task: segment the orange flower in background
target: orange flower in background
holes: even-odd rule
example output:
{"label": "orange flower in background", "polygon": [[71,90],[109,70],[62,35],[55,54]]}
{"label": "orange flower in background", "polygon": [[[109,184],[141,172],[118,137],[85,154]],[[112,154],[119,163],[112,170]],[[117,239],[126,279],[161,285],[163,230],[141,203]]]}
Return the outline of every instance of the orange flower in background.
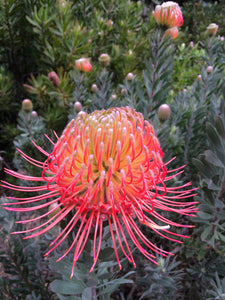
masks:
{"label": "orange flower in background", "polygon": [[175,39],[179,36],[179,32],[177,27],[173,27],[171,28],[170,28],[166,30],[164,35],[167,37],[171,37],[171,39]]}
{"label": "orange flower in background", "polygon": [[165,26],[169,28],[175,27],[179,27],[183,25],[183,18],[181,10],[179,6],[176,2],[170,1],[166,2],[165,1],[162,5],[158,5],[156,6],[154,14],[156,22],[160,25]]}
{"label": "orange flower in background", "polygon": [[[110,230],[116,258],[120,269],[121,265],[117,249],[119,245],[126,259],[135,264],[129,242],[129,238],[136,247],[146,258],[155,263],[155,253],[167,256],[171,253],[162,249],[150,241],[141,230],[138,225],[143,224],[159,235],[173,241],[181,243],[176,237],[188,237],[169,230],[170,226],[187,227],[193,226],[178,224],[168,219],[159,211],[176,213],[188,216],[194,216],[196,212],[195,201],[186,202],[186,198],[194,196],[195,189],[188,187],[192,184],[189,182],[181,186],[166,187],[166,182],[183,172],[183,166],[174,170],[167,170],[168,163],[164,164],[162,159],[163,153],[158,140],[155,135],[153,126],[147,121],[143,121],[143,115],[128,107],[97,111],[90,114],[80,112],[77,118],[69,123],[56,143],[48,138],[53,145],[53,149],[50,154],[36,144],[34,145],[48,158],[43,162],[38,161],[19,150],[23,158],[42,170],[42,177],[34,177],[22,174],[6,169],[8,174],[23,180],[37,182],[43,184],[32,187],[17,186],[3,181],[3,186],[13,190],[25,192],[38,192],[37,196],[23,198],[7,197],[16,202],[3,204],[7,210],[19,212],[31,212],[46,208],[47,212],[33,219],[20,221],[20,223],[35,222],[39,220],[44,220],[41,225],[22,231],[13,233],[29,233],[24,239],[36,237],[47,232],[67,216],[71,216],[70,220],[51,244],[46,256],[65,241],[70,233],[74,230],[74,239],[72,243],[58,260],[62,260],[73,248],[74,256],[71,277],[76,263],[79,258],[92,230],[93,248],[93,264],[90,271],[92,271],[98,259],[101,246],[104,225],[108,225]],[[45,216],[49,216],[47,222]]]}
{"label": "orange flower in background", "polygon": [[92,69],[92,64],[91,66],[90,62],[88,58],[81,58],[77,60],[76,59],[75,64],[77,69],[84,72],[90,72]]}

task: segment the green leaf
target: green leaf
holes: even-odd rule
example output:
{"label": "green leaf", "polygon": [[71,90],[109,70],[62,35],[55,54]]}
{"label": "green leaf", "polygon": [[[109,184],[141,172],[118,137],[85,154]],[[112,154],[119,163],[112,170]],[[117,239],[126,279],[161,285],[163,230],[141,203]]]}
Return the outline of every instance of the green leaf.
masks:
{"label": "green leaf", "polygon": [[101,291],[100,291],[98,295],[109,294],[109,295],[118,288],[119,285],[124,284],[130,284],[128,283],[132,284],[133,282],[133,280],[121,278],[120,279],[116,279],[105,283],[106,288],[105,288]]}
{"label": "green leaf", "polygon": [[205,241],[208,236],[210,233],[212,229],[212,228],[213,227],[209,226],[205,228],[201,235],[201,240],[204,241]]}
{"label": "green leaf", "polygon": [[224,165],[216,155],[211,150],[207,150],[203,153],[205,153],[205,158],[207,161],[215,166],[223,168],[224,166]]}
{"label": "green leaf", "polygon": [[69,295],[75,295],[83,293],[83,292],[86,287],[86,285],[82,282],[84,281],[77,281],[75,282],[71,280],[70,282],[68,281],[58,280],[54,280],[50,285],[51,290],[56,293],[64,294]]}
{"label": "green leaf", "polygon": [[213,218],[213,216],[212,215],[202,211],[201,211],[197,213],[199,214],[198,215],[201,219],[205,220],[209,220]]}
{"label": "green leaf", "polygon": [[222,116],[217,115],[215,118],[215,125],[218,132],[224,139],[225,137],[225,128],[223,120],[221,117]]}
{"label": "green leaf", "polygon": [[80,300],[81,298],[80,297],[72,296],[66,296],[58,295],[59,299],[62,300]]}
{"label": "green leaf", "polygon": [[225,242],[225,235],[222,235],[219,231],[218,233],[219,239],[223,242]]}
{"label": "green leaf", "polygon": [[40,31],[41,29],[41,28],[39,24],[30,18],[31,17],[26,16],[26,18],[28,21],[30,23],[34,26],[38,28]]}
{"label": "green leaf", "polygon": [[86,288],[82,294],[82,300],[88,300],[92,299],[92,289],[93,288],[90,287]]}
{"label": "green leaf", "polygon": [[208,123],[206,125],[206,130],[209,137],[209,138],[215,147],[220,149],[221,151],[223,148],[223,146],[222,146],[220,138],[216,130],[213,126],[212,124]]}
{"label": "green leaf", "polygon": [[109,261],[111,260],[111,256],[114,252],[114,249],[110,247],[108,247],[104,249],[100,252],[99,257],[101,260],[105,261]]}
{"label": "green leaf", "polygon": [[210,178],[209,175],[208,168],[198,159],[193,158],[192,161],[195,167],[205,176],[209,178]]}

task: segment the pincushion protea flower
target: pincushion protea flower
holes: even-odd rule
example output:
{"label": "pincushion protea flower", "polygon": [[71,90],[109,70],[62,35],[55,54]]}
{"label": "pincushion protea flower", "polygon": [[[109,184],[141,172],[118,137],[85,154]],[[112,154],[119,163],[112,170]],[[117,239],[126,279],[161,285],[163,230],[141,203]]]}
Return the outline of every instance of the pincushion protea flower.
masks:
{"label": "pincushion protea flower", "polygon": [[156,6],[154,14],[156,22],[160,25],[165,26],[168,28],[177,27],[179,27],[183,25],[183,18],[181,10],[179,6],[176,2],[170,1],[166,2],[165,1],[162,5],[158,5]]}
{"label": "pincushion protea flower", "polygon": [[[24,238],[32,238],[45,233],[70,214],[71,218],[65,227],[51,244],[46,256],[62,243],[74,229],[76,224],[79,228],[74,234],[74,239],[72,243],[59,259],[60,260],[64,257],[74,248],[74,256],[72,268],[72,277],[75,264],[83,250],[92,229],[93,231],[93,264],[90,271],[92,271],[96,263],[100,252],[103,230],[103,223],[108,224],[117,261],[121,269],[121,264],[117,249],[118,244],[127,259],[135,265],[130,246],[128,236],[142,254],[151,261],[155,262],[153,252],[166,256],[171,253],[161,249],[148,240],[139,227],[138,223],[145,225],[156,233],[170,240],[180,242],[176,237],[187,237],[169,230],[169,226],[190,227],[193,226],[178,224],[160,215],[160,211],[171,212],[193,217],[196,211],[195,202],[186,202],[186,198],[192,197],[195,189],[189,188],[190,183],[174,187],[166,187],[165,183],[181,173],[183,167],[171,171],[167,171],[167,164],[163,164],[162,157],[163,153],[154,132],[153,126],[147,121],[143,121],[143,115],[128,107],[97,111],[90,114],[80,112],[77,118],[69,123],[56,143],[49,139],[53,145],[53,150],[50,154],[36,144],[36,146],[47,158],[45,162],[38,161],[19,151],[24,159],[42,169],[42,177],[34,177],[22,174],[6,169],[7,173],[23,180],[42,182],[42,184],[34,187],[21,187],[3,181],[4,186],[13,190],[27,192],[46,192],[43,194],[27,198],[21,198],[9,197],[17,202],[5,204],[7,210],[19,212],[28,212],[50,207],[46,213],[33,219],[20,221],[20,223],[32,222],[49,216],[48,220],[43,221],[42,225],[27,230],[13,233],[31,233]],[[13,209],[11,205],[21,206]],[[165,226],[157,225],[164,222]]]}
{"label": "pincushion protea flower", "polygon": [[76,59],[75,64],[77,69],[84,72],[90,72],[92,70],[92,66],[88,58],[81,58],[77,60]]}

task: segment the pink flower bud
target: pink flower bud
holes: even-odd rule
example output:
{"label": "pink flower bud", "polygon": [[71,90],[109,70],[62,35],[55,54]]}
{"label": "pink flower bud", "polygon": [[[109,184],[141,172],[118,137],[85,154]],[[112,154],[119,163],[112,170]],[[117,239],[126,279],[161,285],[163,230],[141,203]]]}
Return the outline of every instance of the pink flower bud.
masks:
{"label": "pink flower bud", "polygon": [[164,104],[160,105],[160,106],[158,110],[158,116],[160,121],[165,121],[169,119],[171,112],[170,106],[167,104]]}
{"label": "pink flower bud", "polygon": [[77,113],[79,113],[82,109],[82,104],[78,101],[77,100],[74,104],[74,108]]}
{"label": "pink flower bud", "polygon": [[107,24],[109,27],[113,27],[113,21],[112,20],[108,20]]}
{"label": "pink flower bud", "polygon": [[96,84],[93,84],[91,88],[92,92],[97,92],[98,90],[98,88]]}
{"label": "pink flower bud", "polygon": [[60,85],[60,81],[59,77],[56,72],[52,71],[53,72],[48,73],[48,77],[51,81],[54,86],[57,87]]}
{"label": "pink flower bud", "polygon": [[202,76],[199,74],[197,77],[198,81],[202,82]]}
{"label": "pink flower bud", "polygon": [[33,110],[33,106],[32,101],[28,99],[24,99],[22,102],[22,110],[26,112],[31,112]]}
{"label": "pink flower bud", "polygon": [[213,71],[213,66],[208,66],[207,69],[207,73],[212,73]]}
{"label": "pink flower bud", "polygon": [[90,72],[92,69],[92,64],[91,66],[90,62],[88,58],[81,58],[77,60],[76,59],[75,64],[77,69],[84,72]]}
{"label": "pink flower bud", "polygon": [[134,74],[132,73],[128,73],[126,77],[127,80],[130,81],[134,78]]}
{"label": "pink flower bud", "polygon": [[116,94],[112,94],[111,96],[113,100],[116,100],[117,99],[117,95]]}
{"label": "pink flower bud", "polygon": [[37,118],[38,116],[37,112],[36,111],[32,111],[31,115],[32,115],[33,118]]}

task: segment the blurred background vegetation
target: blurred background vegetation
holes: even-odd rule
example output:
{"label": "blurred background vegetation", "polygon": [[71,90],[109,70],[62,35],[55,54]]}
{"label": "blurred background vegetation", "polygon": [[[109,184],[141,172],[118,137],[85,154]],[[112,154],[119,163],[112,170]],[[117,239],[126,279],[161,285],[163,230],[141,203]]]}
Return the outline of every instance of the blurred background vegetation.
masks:
{"label": "blurred background vegetation", "polygon": [[[69,279],[71,257],[57,264],[54,257],[46,260],[42,257],[58,227],[43,237],[24,241],[21,236],[10,236],[11,231],[19,230],[19,225],[14,223],[21,217],[16,214],[0,209],[0,299],[93,299],[93,287],[97,292],[97,299],[187,299],[225,299],[225,79],[225,5],[224,1],[178,1],[183,12],[184,24],[179,30],[179,37],[173,41],[162,38],[163,34],[158,27],[152,14],[154,7],[161,1],[95,0],[91,1],[83,0],[0,0],[0,161],[1,179],[5,180],[4,166],[35,176],[36,169],[21,159],[15,151],[17,147],[32,157],[43,159],[32,145],[31,139],[49,151],[49,145],[43,135],[53,136],[54,129],[59,136],[70,118],[76,117],[75,102],[80,101],[83,110],[90,112],[96,109],[129,105],[139,111],[154,125],[164,153],[164,162],[176,156],[170,168],[186,164],[185,172],[172,185],[192,181],[198,192],[199,212],[197,218],[189,219],[179,216],[171,216],[176,221],[195,225],[195,229],[183,229],[183,234],[192,236],[181,245],[177,245],[153,235],[145,229],[149,239],[166,249],[173,249],[174,258],[158,258],[159,266],[153,265],[133,249],[138,269],[134,269],[124,260],[122,272],[115,264],[111,245],[107,241],[107,227],[105,234],[105,243],[96,272],[88,273],[89,256],[85,252],[73,279]],[[92,71],[82,76],[75,66],[75,60],[88,56],[93,67]],[[171,106],[171,117],[163,123],[158,117],[158,108],[163,102]],[[206,29],[211,22],[220,25],[216,37],[208,37]],[[21,110],[22,99],[31,99],[35,113]],[[106,67],[101,66],[97,58],[103,53],[110,55],[110,64]],[[53,71],[59,75],[60,84],[55,86],[47,75]],[[5,196],[6,191],[1,188],[2,203],[6,201]],[[132,78],[127,77],[128,72],[134,74]]]}

